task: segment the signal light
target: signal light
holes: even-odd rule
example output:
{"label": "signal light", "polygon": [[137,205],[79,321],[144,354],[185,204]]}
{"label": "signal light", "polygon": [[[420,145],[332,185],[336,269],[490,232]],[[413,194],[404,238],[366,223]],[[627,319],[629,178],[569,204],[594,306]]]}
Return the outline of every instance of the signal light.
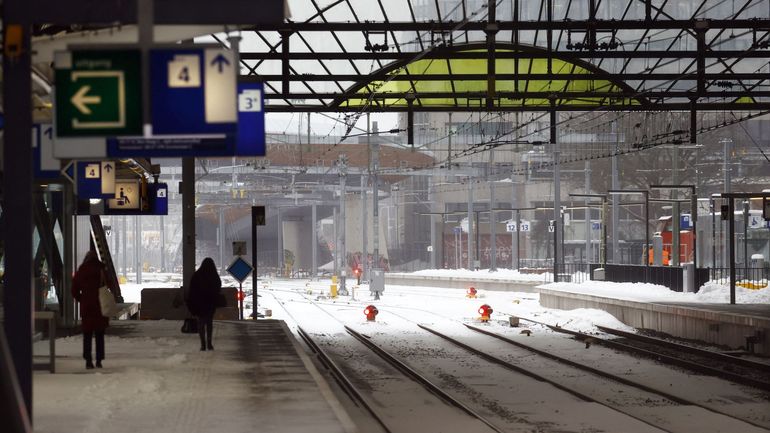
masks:
{"label": "signal light", "polygon": [[353,268],[353,270],[354,275],[357,277],[357,284],[360,285],[361,283],[362,270],[358,267]]}
{"label": "signal light", "polygon": [[484,322],[488,322],[490,319],[491,314],[493,313],[493,309],[487,304],[483,304],[480,308],[479,306],[478,313],[482,316],[478,319]]}
{"label": "signal light", "polygon": [[368,321],[375,321],[375,318],[378,313],[378,309],[373,305],[369,305],[364,309],[364,313],[366,316]]}
{"label": "signal light", "polygon": [[466,292],[466,297],[472,299],[478,298],[477,297],[477,289],[474,287],[469,287]]}
{"label": "signal light", "polygon": [[242,301],[245,299],[245,295],[244,291],[240,290],[236,293],[236,297],[238,301]]}

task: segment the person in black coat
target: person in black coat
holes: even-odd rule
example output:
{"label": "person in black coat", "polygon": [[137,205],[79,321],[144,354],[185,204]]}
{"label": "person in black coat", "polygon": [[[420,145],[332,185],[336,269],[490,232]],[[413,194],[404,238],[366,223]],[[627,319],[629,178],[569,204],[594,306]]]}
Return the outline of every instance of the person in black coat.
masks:
{"label": "person in black coat", "polygon": [[213,317],[220,297],[221,285],[221,281],[214,261],[210,258],[206,258],[194,273],[191,279],[190,288],[187,299],[187,305],[189,310],[198,320],[198,328],[201,344],[200,351],[213,350],[212,340],[213,326]]}

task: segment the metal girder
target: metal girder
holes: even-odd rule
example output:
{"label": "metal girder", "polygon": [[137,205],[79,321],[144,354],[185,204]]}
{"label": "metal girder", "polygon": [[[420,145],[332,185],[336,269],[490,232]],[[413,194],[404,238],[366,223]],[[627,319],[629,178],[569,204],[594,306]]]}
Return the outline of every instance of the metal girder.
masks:
{"label": "metal girder", "polygon": [[[563,21],[557,20],[549,21],[544,19],[540,21],[536,20],[520,21],[502,21],[498,23],[500,31],[528,30],[532,31],[563,30],[584,30],[590,28],[598,30],[645,30],[649,29],[680,30],[694,30],[697,24],[712,29],[759,29],[766,30],[770,29],[770,19],[708,19],[676,20],[672,19],[660,20],[575,20]],[[348,31],[352,32],[371,31],[412,31],[435,32],[456,30],[457,22],[452,21],[438,22],[434,21],[416,22],[371,22],[313,22],[257,25],[261,31],[276,31],[285,28],[295,31],[327,32],[334,31],[341,32]],[[469,21],[463,25],[462,31],[484,31],[487,25],[485,21]]]}
{"label": "metal girder", "polygon": [[[693,107],[689,101],[680,103],[668,103],[637,105],[605,105],[601,106],[585,104],[558,105],[555,109],[560,112],[603,111],[690,111]],[[298,105],[288,106],[266,105],[265,112],[306,113],[322,113],[361,112],[362,107],[335,107],[311,105]],[[699,111],[765,111],[770,110],[770,102],[745,104],[747,103],[697,103],[694,108]],[[416,106],[413,111],[418,112],[476,112],[489,110],[484,106]],[[541,112],[548,111],[548,106],[502,106],[493,108],[495,112]],[[379,107],[368,111],[375,112],[401,113],[405,111],[404,107],[391,107]]]}
{"label": "metal girder", "polygon": [[[295,52],[289,53],[288,60],[409,60],[414,58],[419,54],[422,59],[487,59],[487,51],[469,51],[463,52],[445,48],[437,48],[429,52],[420,54],[415,52],[317,52],[313,53],[303,52]],[[679,50],[609,51],[573,51],[553,51],[551,57],[567,60],[600,59],[697,59],[699,55],[698,51]],[[704,58],[722,59],[739,58],[766,58],[770,55],[770,51],[764,49],[746,50],[717,50],[709,49],[702,54]],[[497,59],[549,59],[549,54],[545,51],[499,51],[495,54]],[[240,56],[246,60],[282,60],[282,54],[270,52],[263,53],[251,52],[243,52]]]}
{"label": "metal girder", "polygon": [[[524,99],[545,99],[552,98],[570,100],[589,98],[635,99],[642,98],[650,99],[663,98],[689,98],[693,97],[706,98],[735,98],[746,97],[763,98],[770,97],[770,91],[753,91],[749,93],[742,91],[730,91],[726,90],[701,92],[677,90],[668,91],[664,90],[643,90],[638,92],[630,91],[605,92],[601,91],[542,91],[510,92],[498,91],[495,96],[499,99],[519,100]],[[334,93],[317,93],[292,93],[293,98],[306,99],[333,99],[337,98],[366,99],[373,95],[373,99],[405,99],[410,97],[419,98],[430,98],[453,99],[466,98],[476,100],[486,97],[486,92],[392,92],[380,93],[358,92]],[[267,100],[276,99],[283,99],[285,95],[265,94],[263,98]],[[753,105],[743,103],[744,106]],[[649,104],[657,106],[660,104]]]}
{"label": "metal girder", "polygon": [[[400,75],[388,75],[388,72],[374,72],[368,75],[350,74],[331,74],[327,75],[315,74],[290,75],[286,77],[276,74],[244,75],[239,78],[243,82],[266,82],[273,81],[278,82],[285,80],[296,82],[358,81],[362,79],[379,80],[387,79],[391,81],[428,81],[467,80],[481,81],[487,79],[488,74],[422,74]],[[673,80],[694,80],[698,79],[699,74],[695,72],[681,73],[651,72],[653,73],[626,73],[621,75],[625,81],[658,80],[664,81]],[[708,81],[715,80],[770,80],[770,72],[738,73],[720,72],[722,73],[704,73],[703,78]],[[594,72],[590,74],[584,73],[560,73],[557,78],[561,80],[616,80],[620,74],[605,72]],[[553,74],[520,72],[522,73],[496,73],[495,80],[550,80],[555,78]]]}
{"label": "metal girder", "polygon": [[[166,0],[154,2],[154,20],[156,24],[178,25],[183,24],[196,24],[249,25],[276,25],[284,21],[285,13],[284,0],[260,0],[258,7],[252,0],[219,0],[216,7],[211,7],[210,0]],[[34,11],[34,23],[66,25],[81,24],[115,24],[135,24],[137,20],[137,0],[88,0],[72,1],[50,0],[32,0],[28,2],[30,9]]]}

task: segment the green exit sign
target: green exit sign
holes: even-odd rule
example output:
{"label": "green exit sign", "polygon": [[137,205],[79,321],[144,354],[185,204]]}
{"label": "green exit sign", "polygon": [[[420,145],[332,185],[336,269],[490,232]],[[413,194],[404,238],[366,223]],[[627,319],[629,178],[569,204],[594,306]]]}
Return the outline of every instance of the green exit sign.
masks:
{"label": "green exit sign", "polygon": [[62,137],[142,135],[142,96],[141,52],[136,49],[119,49],[115,50],[79,50],[55,53],[55,76],[56,98],[55,103],[57,136]]}

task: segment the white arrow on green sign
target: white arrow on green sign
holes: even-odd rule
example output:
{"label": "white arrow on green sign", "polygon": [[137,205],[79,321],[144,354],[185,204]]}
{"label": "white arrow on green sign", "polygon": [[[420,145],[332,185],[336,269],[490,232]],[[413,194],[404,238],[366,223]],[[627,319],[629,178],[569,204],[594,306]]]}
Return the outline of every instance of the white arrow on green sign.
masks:
{"label": "white arrow on green sign", "polygon": [[142,134],[141,73],[141,56],[138,49],[123,49],[110,51],[92,50],[82,50],[56,53],[56,132],[59,137],[138,135]]}

